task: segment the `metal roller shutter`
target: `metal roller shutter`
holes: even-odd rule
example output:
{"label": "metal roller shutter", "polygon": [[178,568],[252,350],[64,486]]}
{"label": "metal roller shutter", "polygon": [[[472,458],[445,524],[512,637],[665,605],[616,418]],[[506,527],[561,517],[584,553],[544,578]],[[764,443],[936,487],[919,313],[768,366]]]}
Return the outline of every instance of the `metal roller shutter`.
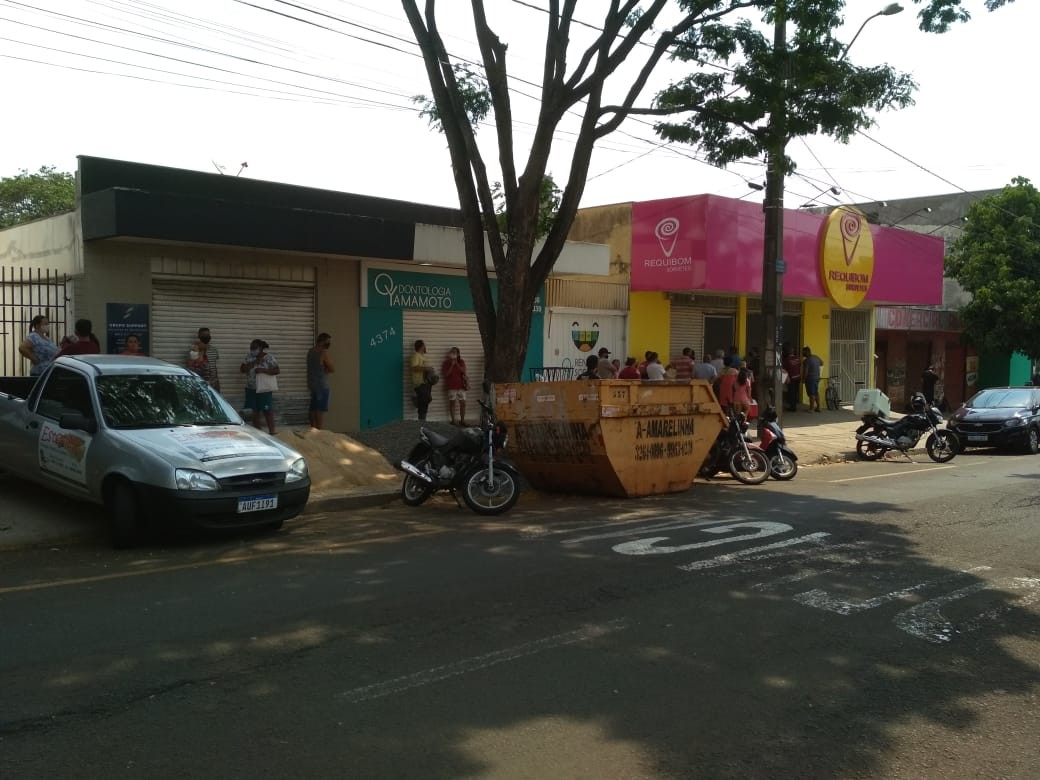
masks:
{"label": "metal roller shutter", "polygon": [[279,389],[275,396],[276,415],[286,424],[304,424],[308,419],[309,395],[306,382],[306,353],[315,339],[315,309],[313,284],[284,284],[245,280],[230,282],[213,280],[153,279],[151,344],[153,356],[181,365],[185,363],[190,345],[196,340],[198,327],[210,327],[218,352],[222,394],[237,408],[242,408],[244,397],[244,375],[239,372],[239,366],[253,338],[260,338],[270,343],[270,351],[280,363]]}
{"label": "metal roller shutter", "polygon": [[[673,301],[671,308],[670,333],[671,358],[680,356],[684,347],[689,347],[693,349],[698,360],[702,360],[703,354],[704,326],[704,317],[701,309],[689,305],[679,304]],[[641,355],[637,358],[642,359]]]}
{"label": "metal roller shutter", "polygon": [[[457,347],[466,364],[470,385],[467,395],[466,421],[472,425],[479,420],[480,407],[477,401],[481,396],[480,384],[484,375],[484,354],[475,312],[404,311],[404,316],[402,409],[404,419],[415,419],[416,411],[412,401],[413,393],[410,366],[415,340],[422,339],[427,346],[427,362],[439,373],[443,362],[452,347]],[[433,389],[433,400],[428,411],[428,420],[450,421],[450,414],[447,402],[445,385],[441,381]]]}

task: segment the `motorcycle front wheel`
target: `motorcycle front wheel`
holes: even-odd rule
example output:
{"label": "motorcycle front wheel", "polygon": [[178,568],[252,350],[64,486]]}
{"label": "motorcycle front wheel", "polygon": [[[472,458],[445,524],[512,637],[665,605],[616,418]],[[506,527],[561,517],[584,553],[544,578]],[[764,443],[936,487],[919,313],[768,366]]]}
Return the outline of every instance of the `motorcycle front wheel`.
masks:
{"label": "motorcycle front wheel", "polygon": [[472,472],[466,479],[463,489],[463,499],[473,512],[483,515],[497,515],[506,512],[517,502],[519,495],[519,486],[516,479],[509,471],[499,468],[494,469],[494,479],[489,483],[489,471],[486,466]]}
{"label": "motorcycle front wheel", "polygon": [[[859,458],[863,460],[871,461],[875,461],[881,458],[889,449],[872,442],[857,440],[856,445],[856,451]],[[864,425],[856,430],[856,435],[868,435],[876,438],[880,438],[885,435],[882,430],[872,426]]]}
{"label": "motorcycle front wheel", "polygon": [[770,459],[770,474],[775,480],[786,481],[793,479],[796,475],[798,471],[798,462],[787,456],[780,451]]}
{"label": "motorcycle front wheel", "polygon": [[743,448],[738,448],[731,455],[729,461],[729,470],[736,479],[745,484],[760,484],[770,477],[770,467],[768,459],[762,451],[757,449],[748,449],[746,456]]}
{"label": "motorcycle front wheel", "polygon": [[926,451],[929,457],[934,461],[940,463],[944,463],[953,459],[957,454],[959,447],[959,443],[955,435],[951,431],[945,430],[938,430],[929,436],[926,442]]}

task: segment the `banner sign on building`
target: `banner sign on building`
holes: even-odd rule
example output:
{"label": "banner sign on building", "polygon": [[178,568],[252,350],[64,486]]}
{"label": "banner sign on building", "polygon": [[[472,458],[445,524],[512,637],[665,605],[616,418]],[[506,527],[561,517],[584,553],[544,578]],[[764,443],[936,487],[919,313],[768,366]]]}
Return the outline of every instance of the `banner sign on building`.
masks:
{"label": "banner sign on building", "polygon": [[106,331],[107,335],[106,350],[107,354],[118,354],[126,350],[126,338],[132,334],[138,338],[140,352],[146,355],[150,354],[149,323],[149,304],[106,303]]}
{"label": "banner sign on building", "polygon": [[[402,310],[447,311],[473,311],[474,307],[468,277],[461,275],[418,273],[390,269],[368,268],[366,286],[367,298],[366,307]],[[532,312],[539,315],[542,311],[542,293],[535,297]],[[491,279],[492,297],[497,300],[497,280]]]}
{"label": "banner sign on building", "polygon": [[865,215],[853,206],[842,206],[828,214],[820,242],[820,281],[829,298],[837,305],[843,308],[855,308],[865,299],[873,281],[874,271],[874,248],[873,237]]}

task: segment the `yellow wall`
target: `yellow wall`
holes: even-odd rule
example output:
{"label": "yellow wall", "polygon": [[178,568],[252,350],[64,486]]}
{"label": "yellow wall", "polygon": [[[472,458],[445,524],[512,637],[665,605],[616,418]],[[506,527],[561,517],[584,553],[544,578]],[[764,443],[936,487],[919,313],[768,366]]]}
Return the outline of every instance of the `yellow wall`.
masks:
{"label": "yellow wall", "polygon": [[[802,305],[802,332],[801,344],[810,348],[813,354],[817,355],[823,363],[820,386],[820,397],[823,398],[829,375],[830,318],[831,305],[829,300],[805,300]],[[801,400],[807,403],[807,396],[803,385],[800,390]]]}
{"label": "yellow wall", "polygon": [[664,292],[631,292],[630,297],[630,310],[629,325],[630,329],[629,352],[641,362],[647,349],[658,352],[662,363],[667,363],[670,353],[670,302]]}

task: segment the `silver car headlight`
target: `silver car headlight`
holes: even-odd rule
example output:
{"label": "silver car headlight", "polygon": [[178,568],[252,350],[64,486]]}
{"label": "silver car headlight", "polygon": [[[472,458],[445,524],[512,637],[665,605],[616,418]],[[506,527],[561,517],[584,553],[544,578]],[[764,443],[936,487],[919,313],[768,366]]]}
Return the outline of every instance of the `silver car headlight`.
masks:
{"label": "silver car headlight", "polygon": [[1027,419],[1020,417],[1013,417],[1004,423],[1005,427],[1017,427],[1022,426],[1027,424]]}
{"label": "silver car headlight", "polygon": [[200,491],[212,491],[219,490],[220,486],[216,478],[206,472],[189,469],[176,469],[175,474],[176,485],[179,490]]}
{"label": "silver car headlight", "polygon": [[305,460],[302,457],[293,462],[286,474],[285,481],[287,483],[297,482],[308,478],[309,474]]}

